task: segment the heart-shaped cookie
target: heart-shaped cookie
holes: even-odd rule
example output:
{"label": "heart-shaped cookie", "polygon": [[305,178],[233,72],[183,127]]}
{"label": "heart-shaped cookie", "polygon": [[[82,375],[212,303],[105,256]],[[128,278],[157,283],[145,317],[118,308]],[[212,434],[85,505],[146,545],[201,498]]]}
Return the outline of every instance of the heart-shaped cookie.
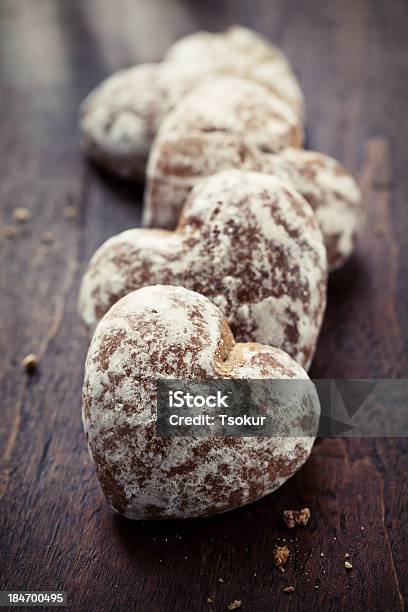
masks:
{"label": "heart-shaped cookie", "polygon": [[259,33],[241,26],[233,25],[223,32],[214,33],[199,31],[181,38],[170,47],[165,55],[164,60],[186,65],[206,66],[224,74],[247,78],[262,84],[286,102],[301,118],[304,113],[304,103],[302,91],[285,54]]}
{"label": "heart-shaped cookie", "polygon": [[[362,218],[361,193],[353,177],[335,160],[323,154],[293,148],[290,142],[290,119],[274,114],[274,97],[257,85],[257,95],[250,95],[252,83],[240,79],[220,78],[207,81],[185,96],[163,122],[152,147],[147,170],[147,183],[145,195],[144,222],[146,226],[173,229],[177,224],[182,207],[190,190],[202,179],[224,169],[233,168],[262,172],[276,176],[288,182],[302,194],[314,210],[325,240],[330,268],[334,269],[343,264],[353,250]],[[296,139],[296,125],[292,123],[292,143],[297,140],[296,147],[301,145],[300,133]]]}
{"label": "heart-shaped cookie", "polygon": [[168,284],[184,286],[210,298],[224,313],[238,341],[256,341],[283,349],[301,365],[307,369],[313,356],[326,302],[327,264],[322,235],[312,210],[300,194],[278,178],[259,173],[230,170],[215,175],[200,183],[189,197],[176,231],[137,229],[126,231],[108,240],[94,255],[84,276],[80,294],[80,313],[90,332],[113,303],[131,291],[147,285]]}
{"label": "heart-shaped cookie", "polygon": [[[88,156],[108,170],[121,176],[138,180],[144,177],[146,162],[153,139],[163,119],[183,96],[209,78],[219,75],[231,75],[240,76],[265,87],[273,99],[277,97],[281,115],[289,117],[289,124],[296,124],[298,131],[302,133],[301,118],[303,99],[299,86],[284,55],[261,36],[244,28],[232,28],[223,33],[213,34],[200,32],[179,41],[169,52],[169,61],[135,66],[115,73],[100,84],[86,97],[81,106],[80,126],[82,147]],[[189,61],[188,56],[194,46],[196,50]],[[283,139],[282,146],[288,145]]]}
{"label": "heart-shaped cookie", "polygon": [[81,104],[80,119],[81,146],[87,156],[104,168],[121,177],[139,180],[144,178],[146,164],[152,142],[159,126],[166,115],[183,96],[210,75],[207,69],[193,66],[173,63],[153,63],[139,65],[116,72],[91,91]]}
{"label": "heart-shaped cookie", "polygon": [[[308,379],[305,371],[281,350],[257,344],[235,344],[231,331],[220,310],[205,297],[181,287],[155,286],[132,292],[114,305],[99,323],[88,351],[83,392],[83,421],[91,456],[96,466],[98,478],[106,498],[116,511],[132,519],[181,518],[215,514],[250,503],[276,489],[299,469],[309,456],[317,429],[320,408],[317,396],[311,386],[302,386],[286,411],[290,431],[308,431],[307,435],[296,437],[161,437],[156,430],[157,402],[157,379],[164,378],[192,380],[203,379]],[[267,406],[266,414],[275,416],[277,406]]]}

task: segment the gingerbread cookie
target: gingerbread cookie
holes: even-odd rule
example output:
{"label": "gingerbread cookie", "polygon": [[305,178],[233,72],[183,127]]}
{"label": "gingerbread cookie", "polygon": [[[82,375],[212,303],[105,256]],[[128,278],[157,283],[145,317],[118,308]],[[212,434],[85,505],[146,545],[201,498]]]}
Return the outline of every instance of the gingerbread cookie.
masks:
{"label": "gingerbread cookie", "polygon": [[327,263],[323,239],[312,209],[299,193],[278,178],[259,173],[228,170],[202,181],[190,195],[175,232],[143,229],[128,230],[110,239],[95,253],[84,276],[80,296],[80,310],[84,322],[91,332],[113,303],[131,291],[146,285],[159,284],[181,285],[209,297],[224,313],[238,341],[256,341],[283,349],[301,365],[307,369],[313,356],[326,303]]}
{"label": "gingerbread cookie", "polygon": [[289,104],[294,111],[302,118],[304,111],[304,103],[302,91],[285,54],[259,33],[241,26],[233,25],[223,32],[216,33],[201,31],[185,36],[171,46],[165,56],[164,60],[187,64],[192,63],[232,76],[244,77],[262,84]]}
{"label": "gingerbread cookie", "polygon": [[[82,148],[89,157],[106,169],[120,176],[138,180],[143,179],[148,155],[154,137],[163,119],[183,96],[209,78],[219,75],[237,75],[262,84],[282,100],[282,106],[289,106],[288,113],[300,113],[302,98],[297,82],[283,54],[256,34],[243,28],[233,28],[224,33],[207,36],[212,50],[214,41],[221,45],[220,53],[209,52],[206,62],[194,56],[189,60],[182,40],[168,52],[171,61],[141,65],[119,71],[104,81],[89,94],[81,105],[80,124]],[[203,50],[202,40],[203,32],[186,38],[185,43],[189,49],[193,40],[199,43],[199,49]],[[252,44],[253,53],[248,52]],[[297,123],[302,123],[298,115]]]}
{"label": "gingerbread cookie", "polygon": [[209,73],[199,67],[187,66],[169,63],[145,64],[119,71],[104,81],[87,96],[81,105],[80,114],[81,145],[86,154],[104,168],[122,177],[134,179],[143,179],[147,160],[152,142],[161,121],[183,95],[189,91]]}
{"label": "gingerbread cookie", "polygon": [[205,297],[181,287],[155,286],[132,292],[114,305],[99,323],[88,352],[83,391],[83,421],[89,448],[103,492],[114,510],[131,519],[172,519],[216,514],[250,503],[275,490],[301,467],[310,454],[317,428],[320,410],[317,394],[302,384],[289,409],[275,405],[266,407],[266,414],[274,416],[283,412],[289,431],[305,431],[304,423],[308,422],[307,435],[276,437],[161,437],[156,430],[157,398],[157,382],[158,378],[195,379],[308,379],[305,371],[280,349],[253,343],[237,344],[220,310]]}
{"label": "gingerbread cookie", "polygon": [[[147,171],[147,183],[145,197],[144,222],[146,226],[173,229],[177,224],[180,213],[189,192],[200,180],[226,168],[237,168],[262,172],[282,178],[298,190],[314,209],[324,237],[331,269],[340,267],[353,251],[362,217],[361,193],[352,176],[335,160],[323,154],[292,148],[301,146],[302,136],[299,127],[287,115],[275,111],[276,99],[259,86],[239,79],[226,79],[220,78],[208,81],[187,95],[164,120],[152,148]],[[249,94],[252,87],[258,95]]]}

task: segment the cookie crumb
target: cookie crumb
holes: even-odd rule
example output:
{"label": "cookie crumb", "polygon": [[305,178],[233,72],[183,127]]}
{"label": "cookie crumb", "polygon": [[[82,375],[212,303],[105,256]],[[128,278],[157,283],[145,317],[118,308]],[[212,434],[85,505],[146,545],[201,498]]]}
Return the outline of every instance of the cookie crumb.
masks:
{"label": "cookie crumb", "polygon": [[30,373],[34,371],[37,368],[38,364],[38,360],[35,354],[28,354],[22,359],[21,363],[25,370]]}
{"label": "cookie crumb", "polygon": [[324,553],[322,551],[320,554],[320,557],[324,557]]}
{"label": "cookie crumb", "polygon": [[310,509],[306,507],[300,510],[285,510],[283,514],[283,519],[286,525],[289,529],[293,529],[297,525],[306,526],[310,518],[311,512],[310,514]]}
{"label": "cookie crumb", "polygon": [[67,219],[73,219],[77,217],[78,213],[79,212],[77,207],[71,205],[67,205],[64,209],[64,217]]}
{"label": "cookie crumb", "polygon": [[53,233],[49,231],[44,231],[41,237],[41,241],[46,244],[50,244],[54,242],[54,235]]}
{"label": "cookie crumb", "polygon": [[28,221],[31,217],[31,212],[26,208],[22,207],[18,207],[13,211],[13,216],[14,220],[20,223],[24,223]]}
{"label": "cookie crumb", "polygon": [[228,609],[231,610],[235,610],[242,607],[242,601],[240,600],[234,600],[233,602],[228,605]]}
{"label": "cookie crumb", "polygon": [[346,559],[350,557],[349,553],[346,552],[344,556],[345,556]]}
{"label": "cookie crumb", "polygon": [[281,547],[276,547],[274,551],[273,552],[273,557],[275,565],[276,565],[280,570],[283,565],[285,565],[288,559],[290,551],[289,550],[287,546],[286,545]]}
{"label": "cookie crumb", "polygon": [[296,589],[292,586],[288,586],[283,588],[284,593],[293,593],[295,590]]}
{"label": "cookie crumb", "polygon": [[344,566],[345,564],[345,568],[348,570],[351,570],[353,567],[351,563],[347,561],[345,561]]}
{"label": "cookie crumb", "polygon": [[222,579],[221,576],[218,580],[218,582],[223,583],[224,583],[223,577]]}
{"label": "cookie crumb", "polygon": [[215,600],[211,597],[207,597],[207,603],[213,603],[214,601]]}
{"label": "cookie crumb", "polygon": [[19,234],[19,233],[16,227],[11,225],[7,225],[3,227],[2,228],[2,233],[5,238],[7,238],[11,239],[16,238]]}

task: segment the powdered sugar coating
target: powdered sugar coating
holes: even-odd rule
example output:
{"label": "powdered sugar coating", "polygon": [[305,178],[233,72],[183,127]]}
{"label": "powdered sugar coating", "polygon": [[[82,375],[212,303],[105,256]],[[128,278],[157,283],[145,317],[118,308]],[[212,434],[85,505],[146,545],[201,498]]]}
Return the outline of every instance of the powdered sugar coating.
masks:
{"label": "powdered sugar coating", "polygon": [[81,118],[80,122],[82,147],[90,157],[109,170],[123,177],[140,178],[144,176],[146,163],[152,141],[159,126],[164,117],[182,97],[202,80],[207,74],[206,70],[190,65],[157,63],[140,65],[116,72],[104,81],[87,96],[81,106]]}
{"label": "powdered sugar coating", "polygon": [[342,266],[353,252],[364,217],[361,190],[354,179],[341,164],[334,159],[320,153],[311,151],[299,151],[290,148],[280,153],[276,160],[271,156],[265,158],[263,171],[274,174],[289,182],[299,191],[312,207],[322,231],[328,255],[329,266],[332,271]]}
{"label": "powdered sugar coating", "polygon": [[[307,420],[311,437],[239,438],[162,438],[155,431],[157,394],[156,383],[158,378],[206,379],[217,378],[289,378],[308,379],[304,370],[279,349],[255,344],[237,345],[220,311],[206,297],[180,287],[155,286],[144,288],[129,294],[114,305],[98,325],[88,352],[83,393],[83,421],[91,456],[95,463],[99,481],[108,500],[114,509],[125,516],[135,519],[179,518],[214,514],[247,504],[275,490],[305,462],[313,445],[320,409],[317,395],[302,390],[285,416],[289,426],[295,427]],[[267,412],[276,415],[272,406]]]}
{"label": "powdered sugar coating", "polygon": [[299,194],[279,179],[265,174],[230,170],[219,173],[200,183],[188,199],[176,232],[140,229],[129,230],[110,239],[95,253],[84,276],[80,294],[80,312],[86,326],[92,332],[97,322],[117,300],[131,291],[147,285],[170,284],[183,286],[207,296],[223,311],[238,341],[253,341],[281,348],[303,366],[308,367],[312,359],[325,307],[327,278],[326,255],[322,236],[311,208]]}
{"label": "powdered sugar coating", "polygon": [[[252,37],[255,44],[258,39],[257,35],[243,28],[237,28],[218,35],[209,35],[209,41],[218,40],[221,44],[221,55],[210,54],[207,61],[189,59],[184,52],[180,53],[180,61],[166,61],[161,63],[140,65],[119,71],[102,82],[86,97],[81,106],[80,126],[82,147],[89,157],[110,171],[123,177],[134,179],[143,179],[149,150],[155,135],[163,119],[183,96],[209,78],[219,75],[237,75],[263,84],[280,98],[282,106],[293,108],[292,99],[294,95],[296,102],[294,112],[298,112],[301,104],[296,93],[302,95],[288,63],[282,53],[265,41],[255,45],[253,54],[248,53],[248,44]],[[201,32],[195,40],[201,40]],[[243,39],[249,39],[244,45]]]}
{"label": "powdered sugar coating", "polygon": [[[271,111],[272,98],[256,86],[259,95],[248,95],[248,88],[254,84],[237,79],[225,79],[225,89],[220,78],[208,81],[185,96],[163,122],[153,145],[148,163],[145,196],[144,225],[172,229],[176,226],[182,208],[189,192],[203,177],[207,177],[223,169],[234,168],[263,172],[279,177],[294,186],[314,209],[324,237],[331,270],[341,266],[353,251],[362,219],[361,193],[354,179],[336,160],[322,154],[293,148],[290,139],[298,130],[292,122],[294,132],[289,131],[290,122],[286,116],[283,122]],[[288,126],[286,134],[278,129],[279,124]],[[295,139],[298,147],[302,141]]]}
{"label": "powdered sugar coating", "polygon": [[259,33],[241,26],[234,25],[223,32],[215,33],[200,31],[182,38],[170,47],[164,59],[170,61],[190,63],[212,67],[232,76],[244,77],[262,84],[289,104],[294,111],[301,117],[304,113],[304,100],[299,84],[284,53]]}

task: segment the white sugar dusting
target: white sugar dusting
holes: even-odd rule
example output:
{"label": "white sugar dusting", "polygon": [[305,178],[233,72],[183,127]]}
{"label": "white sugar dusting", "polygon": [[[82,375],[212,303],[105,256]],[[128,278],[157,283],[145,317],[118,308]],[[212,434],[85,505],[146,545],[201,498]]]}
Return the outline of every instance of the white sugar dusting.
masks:
{"label": "white sugar dusting", "polygon": [[[161,63],[140,65],[119,71],[104,81],[86,97],[81,107],[81,135],[82,145],[87,154],[103,166],[117,174],[128,177],[139,178],[143,176],[149,150],[155,135],[163,119],[182,97],[209,78],[220,75],[242,77],[262,84],[282,100],[282,105],[288,108],[287,113],[303,114],[303,98],[300,88],[284,55],[256,33],[239,27],[220,34],[208,34],[203,37],[201,33],[183,39],[169,50],[168,60]],[[277,131],[284,129],[282,123]]]}
{"label": "white sugar dusting", "polygon": [[[299,395],[294,397],[291,411],[279,411],[274,415],[293,429],[306,418],[310,419],[312,433],[309,437],[240,438],[227,443],[223,438],[161,438],[154,431],[156,408],[156,381],[158,377],[175,378],[285,378],[308,379],[305,371],[281,350],[256,344],[234,344],[231,335],[225,340],[221,312],[203,296],[180,287],[154,286],[135,291],[119,301],[99,323],[88,353],[85,376],[83,418],[91,455],[97,464],[97,472],[103,489],[114,509],[130,518],[177,518],[217,513],[251,502],[277,488],[305,462],[312,448],[320,410],[317,397],[299,386]],[[177,358],[177,354],[184,354],[184,334],[191,345],[187,363]],[[219,360],[219,346],[224,345],[224,360]],[[170,362],[164,357],[171,353],[175,358]]]}
{"label": "white sugar dusting", "polygon": [[304,101],[300,87],[287,59],[281,50],[271,44],[269,40],[257,33],[241,26],[233,26],[224,32],[219,33],[197,32],[181,39],[172,45],[165,56],[165,60],[211,66],[227,74],[244,77],[260,82],[284,100],[301,116],[304,111]]}
{"label": "white sugar dusting", "polygon": [[289,146],[301,146],[303,142],[303,127],[297,115],[288,105],[262,85],[250,80],[224,76],[207,80],[184,97],[164,121],[162,128],[169,139],[175,134],[179,137],[186,135],[194,137],[194,131],[197,127],[202,131],[207,133],[209,138],[216,132],[245,135],[247,142],[257,145],[263,145],[277,151]]}
{"label": "white sugar dusting", "polygon": [[84,322],[92,333],[96,323],[112,304],[123,295],[142,286],[160,283],[178,285],[198,290],[212,299],[222,310],[240,341],[256,341],[282,348],[306,368],[312,358],[325,307],[326,257],[322,236],[310,207],[300,195],[277,178],[263,174],[231,170],[217,174],[197,186],[185,208],[180,228],[176,233],[153,230],[130,230],[111,239],[96,252],[84,277],[80,295],[80,308]]}
{"label": "white sugar dusting", "polygon": [[[208,118],[197,112],[189,101],[193,100],[203,108],[207,107],[207,98],[212,98],[211,81],[199,88],[202,95],[200,101],[195,100],[196,89],[181,101],[163,123],[153,146],[149,162],[145,195],[144,223],[150,226],[173,228],[176,224],[185,201],[191,189],[206,177],[210,176],[222,169],[233,168],[257,171],[280,178],[297,190],[312,206],[324,237],[331,270],[340,267],[352,253],[363,218],[362,200],[361,193],[355,181],[337,161],[322,154],[289,147],[276,154],[269,152],[277,149],[272,136],[280,140],[276,121],[271,123],[271,131],[264,144],[258,133],[256,125],[247,125],[240,132],[240,127],[245,125],[239,112],[235,113],[235,131],[230,129],[213,134],[208,132]],[[251,100],[254,115],[262,115],[263,123],[267,126],[267,113],[261,111],[256,98]]]}

